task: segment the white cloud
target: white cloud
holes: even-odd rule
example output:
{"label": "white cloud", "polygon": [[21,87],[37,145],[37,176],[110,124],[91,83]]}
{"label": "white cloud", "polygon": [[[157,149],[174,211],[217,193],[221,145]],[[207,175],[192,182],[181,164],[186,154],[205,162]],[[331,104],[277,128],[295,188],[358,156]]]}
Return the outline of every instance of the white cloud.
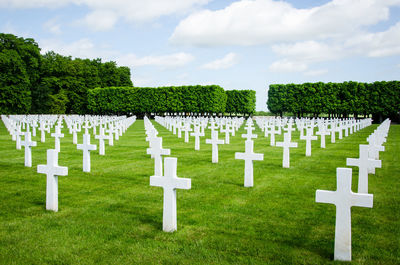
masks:
{"label": "white cloud", "polygon": [[321,69],[319,70],[311,70],[304,73],[304,75],[311,76],[316,76],[323,75],[329,72],[328,71],[327,69]]}
{"label": "white cloud", "polygon": [[202,68],[213,70],[217,70],[230,68],[231,67],[235,64],[236,64],[237,59],[237,55],[234,53],[228,53],[228,54],[223,57],[223,58],[215,60],[211,62],[207,63],[202,66]]}
{"label": "white cloud", "polygon": [[138,57],[134,54],[129,54],[122,56],[117,57],[117,61],[119,64],[133,67],[148,66],[155,66],[160,67],[165,69],[168,68],[174,68],[181,67],[185,65],[194,60],[194,56],[190,54],[182,52],[172,54],[164,55],[151,55],[142,57]]}
{"label": "white cloud", "polygon": [[129,22],[147,22],[158,18],[162,16],[178,14],[186,14],[206,4],[212,0],[176,0],[172,1],[160,0],[112,0],[114,1],[106,0],[0,0],[0,7],[5,8],[19,8],[23,9],[32,8],[60,8],[70,5],[87,6],[91,12],[82,20],[92,29],[97,31],[102,30],[110,30],[118,19],[123,19]]}
{"label": "white cloud", "polygon": [[270,65],[269,69],[274,72],[301,72],[305,71],[308,67],[307,64],[299,62],[293,61],[291,61],[287,59],[283,59],[275,62]]}
{"label": "white cloud", "polygon": [[173,33],[170,39],[173,43],[199,45],[253,45],[292,41],[303,41],[313,39],[319,39],[334,38],[351,35],[365,26],[373,25],[380,21],[387,20],[389,16],[389,7],[393,5],[400,5],[400,0],[335,0],[321,6],[307,9],[298,9],[283,1],[263,0],[242,0],[234,3],[223,9],[214,11],[204,10],[193,14],[180,22]]}
{"label": "white cloud", "polygon": [[62,34],[61,33],[61,28],[60,24],[57,23],[55,19],[49,19],[51,20],[46,21],[43,26],[44,28],[53,34],[58,35]]}
{"label": "white cloud", "polygon": [[62,55],[83,58],[91,58],[89,59],[101,58],[105,61],[116,61],[118,65],[121,65],[135,68],[143,66],[156,66],[164,69],[181,67],[189,63],[194,60],[194,56],[188,53],[182,52],[164,55],[152,55],[139,57],[134,54],[122,54],[119,52],[106,47],[95,45],[91,40],[84,38],[71,43],[65,43],[58,40],[52,39],[41,40],[38,46],[42,47],[42,53],[45,53],[49,51],[53,51]]}
{"label": "white cloud", "polygon": [[87,15],[81,22],[83,22],[91,29],[95,31],[106,31],[112,29],[117,21],[118,17],[113,11],[103,10],[95,10]]}

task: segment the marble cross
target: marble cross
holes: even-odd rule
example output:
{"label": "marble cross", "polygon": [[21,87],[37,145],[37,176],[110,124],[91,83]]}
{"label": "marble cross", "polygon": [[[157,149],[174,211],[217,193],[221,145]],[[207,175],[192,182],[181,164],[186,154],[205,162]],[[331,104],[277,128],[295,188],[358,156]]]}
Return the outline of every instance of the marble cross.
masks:
{"label": "marble cross", "polygon": [[72,126],[71,131],[73,135],[73,144],[77,144],[77,137],[78,127],[77,122],[74,122]]}
{"label": "marble cross", "polygon": [[212,146],[212,163],[218,163],[218,144],[224,144],[224,140],[219,140],[218,137],[218,132],[219,131],[215,130],[211,132],[211,139],[206,139],[206,144],[211,144]]}
{"label": "marble cross", "polygon": [[170,155],[170,149],[163,149],[162,146],[162,138],[160,137],[156,137],[151,139],[150,148],[147,149],[147,154],[150,154],[153,159],[154,157],[154,175],[158,176],[162,176],[162,155]]}
{"label": "marble cross", "polygon": [[367,145],[359,145],[359,158],[347,158],[346,163],[347,166],[355,166],[359,168],[358,183],[358,193],[368,193],[368,171],[371,171],[372,168],[381,168],[381,160],[377,160],[370,158],[369,157],[369,146]]}
{"label": "marble cross", "polygon": [[185,137],[184,142],[187,143],[189,142],[189,132],[191,132],[192,131],[191,126],[189,122],[188,122],[186,123],[185,123],[182,130],[185,132]]}
{"label": "marble cross", "polygon": [[326,126],[324,125],[322,125],[316,133],[318,136],[319,134],[321,139],[320,146],[322,148],[326,148],[325,135],[329,135],[330,133],[330,132],[326,130]]}
{"label": "marble cross", "polygon": [[295,142],[291,142],[291,137],[288,132],[286,133],[284,133],[284,141],[282,142],[276,142],[276,146],[279,147],[283,147],[283,164],[282,164],[284,168],[289,168],[290,166],[290,152],[289,148],[293,148],[293,147],[297,148],[297,143]]}
{"label": "marble cross", "polygon": [[56,149],[59,153],[60,151],[60,138],[64,137],[64,134],[61,133],[61,130],[59,126],[56,126],[55,129],[55,133],[52,133],[51,136],[55,138],[55,151]]}
{"label": "marble cross", "polygon": [[40,124],[39,130],[41,131],[41,141],[42,143],[45,142],[45,136],[46,126],[45,121],[41,121]]}
{"label": "marble cross", "polygon": [[83,171],[86,172],[90,172],[91,167],[90,156],[90,151],[96,150],[97,146],[93,144],[90,144],[90,135],[88,134],[84,134],[83,137],[83,143],[77,145],[77,149],[82,150],[83,152]]}
{"label": "marble cross", "polygon": [[333,121],[330,126],[331,126],[330,130],[331,138],[331,143],[335,143],[336,138],[335,140],[336,129],[336,125]]}
{"label": "marble cross", "polygon": [[21,127],[19,126],[18,125],[15,133],[16,137],[16,149],[21,150],[21,136],[25,134],[22,132],[21,131]]}
{"label": "marble cross", "polygon": [[114,127],[112,122],[110,123],[109,124],[109,129],[105,131],[108,133],[109,133],[109,139],[108,137],[109,142],[109,146],[113,146],[114,132]]}
{"label": "marble cross", "polygon": [[21,145],[24,146],[25,152],[25,167],[31,167],[32,165],[32,158],[31,147],[33,147],[37,146],[37,143],[35,141],[31,141],[31,134],[29,131],[24,133],[25,137],[24,141],[21,142]]}
{"label": "marble cross", "polygon": [[221,133],[225,133],[225,144],[229,144],[230,142],[230,125],[231,124],[227,123],[226,122],[225,129],[222,128],[220,131]]}
{"label": "marble cross", "polygon": [[245,151],[244,153],[236,152],[235,155],[235,159],[241,159],[245,161],[244,178],[244,187],[253,187],[253,160],[258,160],[260,161],[264,159],[263,154],[255,153],[254,152],[254,142],[251,140],[246,140],[245,143]]}
{"label": "marble cross", "polygon": [[311,156],[311,142],[312,140],[316,140],[318,139],[317,136],[313,136],[313,128],[307,128],[306,130],[307,132],[305,136],[299,138],[302,140],[306,140],[306,156]]}
{"label": "marble cross", "polygon": [[58,176],[64,176],[68,175],[68,167],[62,167],[58,166],[58,151],[53,149],[47,149],[47,165],[37,165],[37,173],[47,174],[46,195],[46,209],[51,210],[57,212],[58,210]]}
{"label": "marble cross", "polygon": [[200,131],[200,126],[195,126],[194,128],[194,132],[190,134],[192,135],[190,136],[194,136],[195,138],[195,150],[200,150],[200,137],[204,136],[205,134]]}
{"label": "marble cross", "polygon": [[355,193],[351,192],[352,173],[352,169],[348,168],[337,168],[337,191],[316,190],[316,202],[323,203],[328,203],[335,204],[336,208],[335,240],[334,257],[335,260],[346,261],[351,261],[351,207],[353,206],[373,208],[373,195],[369,194]]}
{"label": "marble cross", "polygon": [[172,232],[177,230],[177,212],[176,193],[176,189],[191,189],[191,179],[185,178],[177,178],[177,158],[171,157],[166,157],[164,160],[164,176],[160,175],[150,176],[150,186],[162,187],[164,191],[163,200],[163,231],[168,232]]}
{"label": "marble cross", "polygon": [[101,125],[100,128],[100,133],[99,135],[95,135],[95,139],[98,139],[99,141],[99,155],[105,155],[105,145],[104,141],[107,139],[109,139],[109,136],[104,134],[104,129]]}
{"label": "marble cross", "polygon": [[247,132],[246,134],[242,134],[242,138],[246,138],[246,140],[251,140],[253,138],[257,138],[257,134],[252,134],[252,131],[255,130],[254,126],[253,128],[251,124],[248,124],[246,128],[245,128]]}

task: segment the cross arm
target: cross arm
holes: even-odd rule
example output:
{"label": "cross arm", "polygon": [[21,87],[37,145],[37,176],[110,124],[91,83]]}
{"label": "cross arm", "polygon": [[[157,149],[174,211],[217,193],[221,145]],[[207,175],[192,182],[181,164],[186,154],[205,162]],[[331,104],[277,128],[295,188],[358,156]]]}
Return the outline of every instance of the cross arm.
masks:
{"label": "cross arm", "polygon": [[317,190],[316,193],[316,202],[321,203],[325,203],[336,204],[336,193],[335,191]]}
{"label": "cross arm", "polygon": [[351,196],[351,204],[352,206],[365,207],[372,208],[373,206],[373,195],[371,194],[356,193],[352,193]]}

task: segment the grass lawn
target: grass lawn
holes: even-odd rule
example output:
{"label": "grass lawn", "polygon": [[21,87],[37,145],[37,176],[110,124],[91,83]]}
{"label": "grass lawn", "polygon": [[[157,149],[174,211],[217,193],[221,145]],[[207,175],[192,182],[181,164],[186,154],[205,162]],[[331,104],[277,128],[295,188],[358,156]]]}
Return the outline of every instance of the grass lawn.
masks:
{"label": "grass lawn", "polygon": [[[163,147],[171,149],[171,156],[178,158],[178,177],[192,178],[192,190],[177,190],[178,231],[171,233],[162,232],[163,188],[149,186],[149,176],[153,174],[153,161],[146,153],[147,144],[142,120],[137,120],[112,147],[106,145],[106,156],[99,156],[97,150],[91,153],[91,173],[82,173],[82,152],[72,144],[72,137],[64,127],[65,137],[61,139],[61,152],[59,156],[59,165],[68,167],[69,175],[59,177],[59,213],[45,211],[46,175],[36,173],[38,164],[46,164],[46,150],[54,147],[54,139],[46,135],[46,143],[40,143],[40,134],[32,138],[39,143],[33,150],[33,168],[24,168],[24,150],[17,150],[1,121],[0,128],[0,264],[220,264],[333,264],[335,217],[335,205],[314,202],[316,189],[336,190],[336,167],[345,167],[346,157],[358,157],[358,144],[366,144],[366,138],[377,126],[373,125],[332,144],[327,136],[327,149],[319,149],[319,141],[313,141],[312,157],[305,157],[305,141],[300,141],[298,132],[293,134],[293,141],[298,142],[299,148],[291,148],[291,169],[282,169],[282,148],[269,146],[269,139],[264,138],[259,128],[255,131],[260,136],[254,141],[255,152],[264,154],[264,161],[254,161],[254,188],[243,188],[244,160],[234,160],[234,152],[244,152],[243,126],[231,140],[231,144],[219,146],[219,164],[211,164],[211,145],[205,144],[205,139],[210,137],[209,130],[201,140],[201,151],[194,151],[194,137],[187,143],[158,124],[153,123],[163,138]],[[369,175],[369,192],[374,195],[373,208],[352,207],[352,256],[354,264],[400,264],[400,125],[392,125],[385,145],[386,151],[381,153],[382,169],[376,169],[376,175]],[[357,168],[353,168],[353,191],[357,191]],[[92,135],[91,141],[98,144]]]}

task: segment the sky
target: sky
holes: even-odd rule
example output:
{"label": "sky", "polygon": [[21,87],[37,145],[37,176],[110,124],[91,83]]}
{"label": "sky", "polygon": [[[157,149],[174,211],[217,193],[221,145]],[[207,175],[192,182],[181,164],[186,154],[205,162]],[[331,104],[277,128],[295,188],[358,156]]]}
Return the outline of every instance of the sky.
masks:
{"label": "sky", "polygon": [[334,82],[355,81],[366,82],[399,80],[400,72],[400,0],[287,0],[281,1],[265,0],[64,0],[0,0],[0,32],[11,33],[20,37],[32,38],[38,43],[42,53],[53,51],[66,56],[114,61],[120,66],[130,66],[133,85],[146,87],[218,84],[226,90],[237,89],[250,89],[256,91],[256,110],[266,110],[267,91],[270,84],[279,84],[313,82]]}

